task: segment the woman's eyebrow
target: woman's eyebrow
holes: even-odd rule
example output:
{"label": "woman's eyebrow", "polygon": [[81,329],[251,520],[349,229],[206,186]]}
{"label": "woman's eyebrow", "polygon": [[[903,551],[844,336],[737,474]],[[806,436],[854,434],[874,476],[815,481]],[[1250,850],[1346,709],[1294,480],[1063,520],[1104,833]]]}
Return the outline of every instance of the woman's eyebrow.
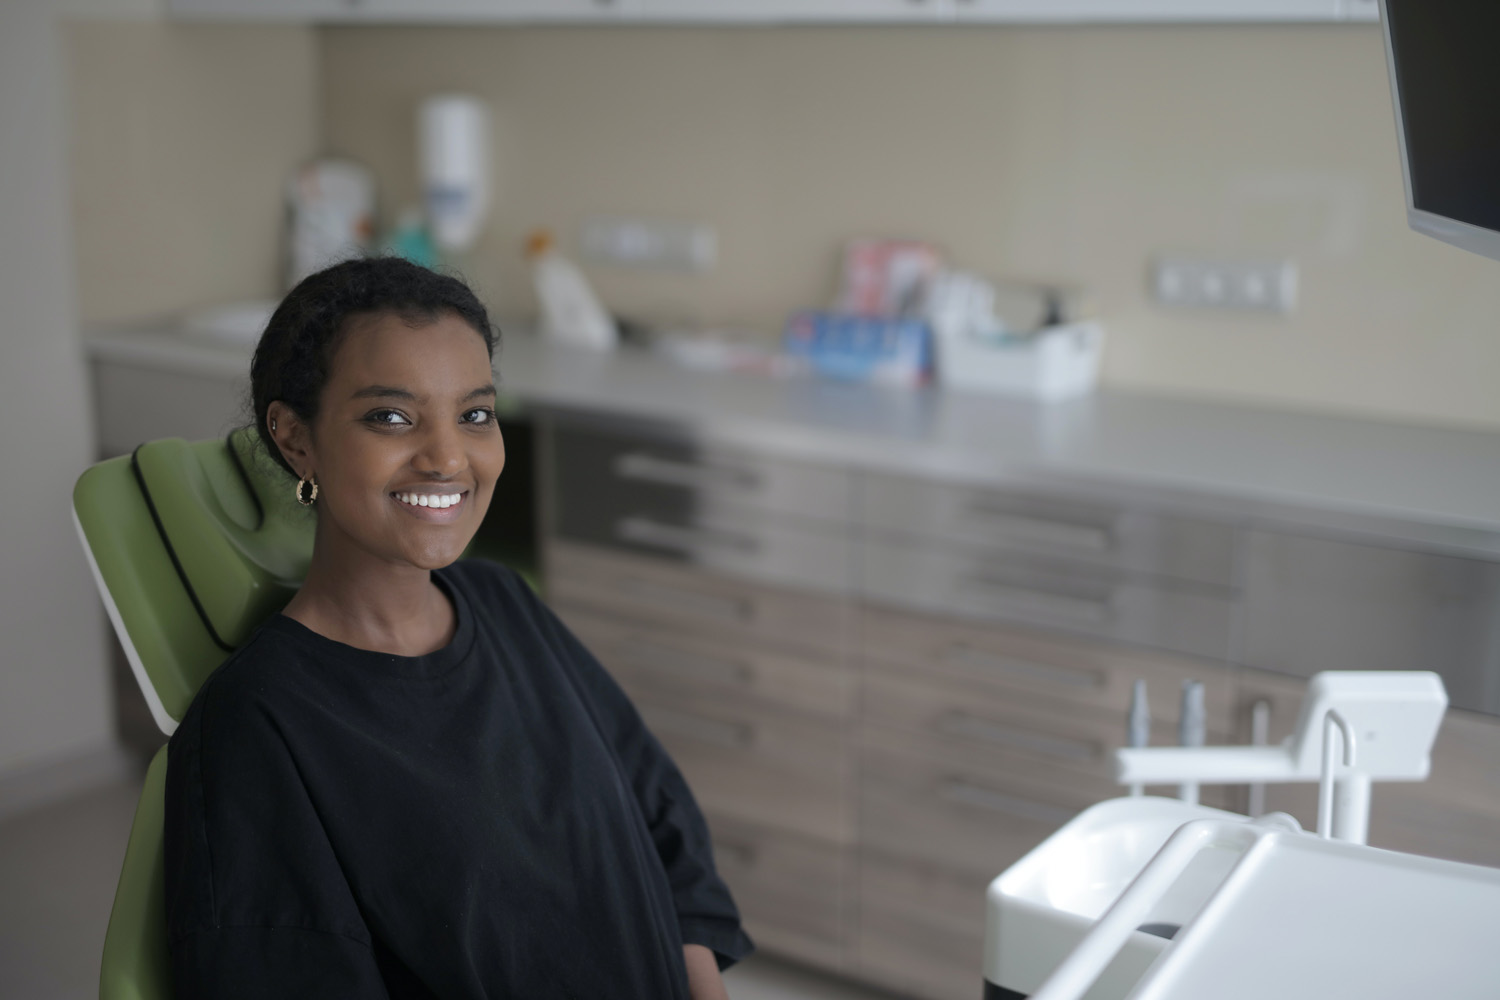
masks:
{"label": "woman's eyebrow", "polygon": [[406,400],[414,400],[418,398],[411,392],[401,388],[379,385],[372,385],[363,388],[353,393],[350,399],[371,398],[396,398]]}
{"label": "woman's eyebrow", "polygon": [[[414,401],[418,401],[418,397],[409,390],[396,387],[380,385],[372,385],[363,388],[352,394],[351,399],[372,398],[391,398]],[[494,397],[498,392],[492,383],[472,389],[460,398],[461,403],[480,397]]]}

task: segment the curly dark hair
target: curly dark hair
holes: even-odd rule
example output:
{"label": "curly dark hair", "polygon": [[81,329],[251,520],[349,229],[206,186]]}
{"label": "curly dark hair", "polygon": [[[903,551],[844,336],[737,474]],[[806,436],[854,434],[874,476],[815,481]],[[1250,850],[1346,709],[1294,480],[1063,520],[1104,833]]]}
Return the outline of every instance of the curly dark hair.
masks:
{"label": "curly dark hair", "polygon": [[394,314],[413,326],[431,323],[445,313],[458,316],[480,335],[492,360],[499,337],[483,304],[463,281],[395,257],[369,257],[345,261],[306,277],[291,290],[276,309],[258,343],[251,365],[251,406],[257,435],[273,459],[294,478],[298,475],[285,460],[266,426],[268,404],[279,399],[309,425],[316,417],[322,392],[330,376],[329,365],[353,317],[371,314]]}

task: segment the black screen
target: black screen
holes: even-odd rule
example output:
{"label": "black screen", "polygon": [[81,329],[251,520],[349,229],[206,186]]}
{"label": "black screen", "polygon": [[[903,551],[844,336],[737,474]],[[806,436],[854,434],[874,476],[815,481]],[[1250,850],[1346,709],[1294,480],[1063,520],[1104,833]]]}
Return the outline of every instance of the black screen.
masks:
{"label": "black screen", "polygon": [[1388,0],[1386,9],[1414,206],[1418,209],[1491,230],[1500,230],[1500,0]]}

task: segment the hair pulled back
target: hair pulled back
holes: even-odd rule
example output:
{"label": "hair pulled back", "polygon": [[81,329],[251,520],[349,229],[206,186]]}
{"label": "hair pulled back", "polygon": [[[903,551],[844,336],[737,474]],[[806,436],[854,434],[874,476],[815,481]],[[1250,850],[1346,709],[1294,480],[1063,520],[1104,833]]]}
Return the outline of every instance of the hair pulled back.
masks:
{"label": "hair pulled back", "polygon": [[497,336],[483,304],[463,281],[395,257],[370,257],[345,261],[308,276],[291,290],[276,309],[260,339],[251,364],[251,400],[257,434],[273,459],[293,477],[297,475],[282,455],[266,425],[269,403],[280,400],[309,425],[316,418],[323,390],[330,378],[330,363],[352,319],[362,315],[394,314],[412,326],[427,325],[446,313],[458,316],[481,336],[492,360]]}

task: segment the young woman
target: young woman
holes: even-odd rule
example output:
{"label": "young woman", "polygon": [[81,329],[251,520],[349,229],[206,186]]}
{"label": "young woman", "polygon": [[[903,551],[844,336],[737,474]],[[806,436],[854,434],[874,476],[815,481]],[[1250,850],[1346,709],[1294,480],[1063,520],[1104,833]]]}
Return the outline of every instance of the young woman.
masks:
{"label": "young woman", "polygon": [[457,561],[484,517],[506,456],[493,408],[493,332],[484,308],[463,283],[393,258],[340,263],[299,283],[276,311],[257,348],[251,371],[255,427],[317,523],[312,562],[300,592],[209,678],[170,741],[165,850],[169,940],[178,998],[615,998],[724,1000],[720,971],[752,950],[729,893],[715,872],[706,825],[683,778],[613,680],[514,572],[487,561]]}

